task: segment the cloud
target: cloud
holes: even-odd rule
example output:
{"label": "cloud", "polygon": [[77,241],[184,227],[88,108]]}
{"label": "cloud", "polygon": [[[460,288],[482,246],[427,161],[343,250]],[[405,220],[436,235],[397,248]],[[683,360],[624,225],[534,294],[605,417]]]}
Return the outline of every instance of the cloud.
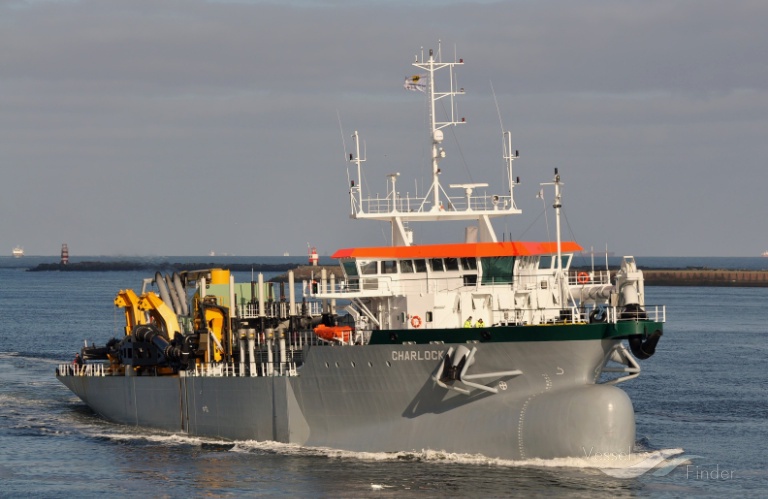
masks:
{"label": "cloud", "polygon": [[[32,254],[56,254],[62,241],[81,253],[206,254],[219,239],[222,251],[240,254],[302,253],[308,239],[329,254],[336,248],[380,240],[387,227],[347,220],[346,174],[338,115],[347,135],[359,128],[368,149],[364,175],[372,194],[385,191],[385,174],[400,170],[402,190],[415,191],[428,167],[422,102],[400,87],[415,53],[440,46],[444,58],[461,57],[468,63],[458,71],[458,83],[468,91],[458,109],[469,121],[447,139],[444,182],[503,181],[499,121],[491,90],[492,83],[502,119],[523,155],[514,167],[525,182],[514,192],[526,213],[502,228],[514,236],[524,233],[542,208],[533,196],[557,165],[567,183],[565,203],[576,238],[585,246],[610,244],[618,252],[653,255],[718,254],[759,254],[768,243],[753,236],[768,231],[761,220],[746,224],[742,214],[764,212],[768,206],[758,186],[767,180],[764,168],[768,64],[761,51],[768,41],[763,27],[768,7],[756,1],[607,2],[453,2],[440,7],[392,2],[219,2],[158,0],[122,1],[0,2],[0,173],[11,180],[0,185],[0,209],[15,216],[0,219],[0,232]],[[712,227],[726,227],[730,241],[712,241]],[[546,237],[545,229],[533,229],[525,237]]]}

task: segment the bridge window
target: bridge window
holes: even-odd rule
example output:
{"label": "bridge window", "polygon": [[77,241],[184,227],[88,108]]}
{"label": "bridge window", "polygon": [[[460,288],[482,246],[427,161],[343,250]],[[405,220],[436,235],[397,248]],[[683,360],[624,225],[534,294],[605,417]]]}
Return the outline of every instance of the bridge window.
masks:
{"label": "bridge window", "polygon": [[488,257],[486,258],[481,258],[482,272],[482,284],[504,284],[513,282],[514,257]]}
{"label": "bridge window", "polygon": [[461,263],[464,270],[477,270],[477,260],[474,258],[461,258]]}
{"label": "bridge window", "polygon": [[431,267],[433,271],[444,271],[444,267],[443,260],[439,258],[432,258],[434,259],[430,259]]}
{"label": "bridge window", "polygon": [[416,272],[420,272],[423,273],[427,271],[427,267],[426,262],[424,259],[417,259],[419,260],[414,260],[414,264],[415,266]]}
{"label": "bridge window", "polygon": [[533,266],[534,268],[536,265],[536,257],[524,256],[523,257],[519,257],[518,261],[519,263],[518,264],[520,268],[527,269]]}
{"label": "bridge window", "polygon": [[397,274],[397,260],[387,260],[381,262],[381,266],[382,274]]}
{"label": "bridge window", "polygon": [[412,273],[414,272],[414,268],[413,261],[411,260],[401,260],[400,263],[400,269],[401,273]]}
{"label": "bridge window", "polygon": [[459,269],[459,264],[458,259],[454,258],[447,258],[443,260],[445,264],[445,269],[449,271],[458,271]]}
{"label": "bridge window", "polygon": [[348,276],[357,276],[358,274],[356,263],[357,262],[351,261],[347,261],[343,262],[343,267],[344,273]]}
{"label": "bridge window", "polygon": [[[540,257],[539,264],[539,269],[551,269],[556,267],[557,261],[557,255],[544,255]],[[561,267],[565,269],[569,268],[570,262],[573,254],[563,254],[561,257]]]}
{"label": "bridge window", "polygon": [[374,275],[378,273],[378,261],[371,261],[369,262],[360,262],[360,266],[361,274],[366,275]]}
{"label": "bridge window", "polygon": [[377,278],[365,278],[364,280],[363,278],[362,288],[365,290],[374,290],[378,289],[379,285],[379,279]]}

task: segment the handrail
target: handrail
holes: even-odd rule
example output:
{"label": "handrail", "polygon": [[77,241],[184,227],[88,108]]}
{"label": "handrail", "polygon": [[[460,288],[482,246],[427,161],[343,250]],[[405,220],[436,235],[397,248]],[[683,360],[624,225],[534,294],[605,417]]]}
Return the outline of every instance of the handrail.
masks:
{"label": "handrail", "polygon": [[[393,201],[391,193],[384,198],[379,195],[362,198],[358,210],[363,213],[376,214],[425,212],[430,210],[432,203],[431,199],[406,196],[398,196]],[[466,196],[457,196],[445,198],[446,203],[442,206],[443,211],[450,212],[483,211],[493,211],[509,207],[512,203],[512,197],[485,194],[471,195],[468,201]]]}
{"label": "handrail", "polygon": [[56,371],[57,375],[62,376],[97,376],[101,377],[105,376],[109,369],[104,363],[88,363],[80,365],[72,363],[70,364],[58,364]]}
{"label": "handrail", "polygon": [[186,371],[186,376],[197,377],[265,377],[298,376],[298,365],[294,362],[286,362],[274,361],[272,362],[260,361],[256,364],[260,367],[252,373],[241,374],[239,363],[232,362],[228,363],[205,363],[197,364],[194,370]]}
{"label": "handrail", "polygon": [[571,286],[579,286],[600,285],[611,284],[611,274],[609,270],[588,271],[571,269],[568,274],[568,284]]}
{"label": "handrail", "polygon": [[[281,301],[275,301],[270,303],[265,303],[265,317],[274,318],[287,318],[291,316],[301,316],[305,315],[318,316],[322,314],[322,304],[318,302],[307,302],[305,303],[297,302],[293,311],[290,310],[290,303]],[[260,317],[259,303],[248,303],[243,307],[238,307],[238,318],[250,319]],[[304,306],[308,307],[306,311],[302,310]]]}
{"label": "handrail", "polygon": [[[399,293],[405,288],[411,288],[418,292],[450,291],[465,287],[466,283],[451,287],[450,281],[461,281],[467,273],[456,273],[445,277],[442,272],[432,272],[427,274],[419,273],[424,279],[415,279],[410,277],[414,274],[398,274],[397,279],[392,275],[382,274],[362,275],[349,279],[339,280],[335,289],[328,289],[329,294],[357,294],[372,291],[371,295]],[[609,271],[597,271],[587,273],[587,278],[580,276],[581,272],[571,271],[568,276],[568,285],[585,287],[594,286],[602,286],[611,284]],[[496,283],[482,283],[481,275],[477,274],[477,283],[474,287],[506,286],[538,282],[539,278],[551,278],[551,272],[538,271],[519,274],[511,281],[500,281]],[[446,282],[446,286],[439,286],[440,282]],[[418,284],[423,284],[420,288]]]}

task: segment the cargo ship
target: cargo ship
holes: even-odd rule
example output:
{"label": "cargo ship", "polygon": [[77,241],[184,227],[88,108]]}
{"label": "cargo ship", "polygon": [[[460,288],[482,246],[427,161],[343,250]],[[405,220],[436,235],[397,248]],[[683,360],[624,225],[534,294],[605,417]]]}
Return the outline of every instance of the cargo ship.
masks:
{"label": "cargo ship", "polygon": [[[343,248],[331,256],[339,262],[341,278],[321,272],[298,284],[290,272],[287,287],[265,283],[262,274],[240,283],[225,269],[200,269],[146,277],[140,292],[120,289],[114,302],[125,314],[124,330],[104,346],[85,345],[77,362],[59,365],[55,376],[97,414],[117,423],[217,439],[273,441],[354,451],[390,452],[431,450],[517,460],[631,452],[635,443],[635,419],[631,399],[617,385],[640,376],[640,361],[653,355],[667,315],[664,306],[646,304],[643,275],[632,256],[623,257],[618,270],[571,270],[571,259],[583,247],[559,237],[563,182],[558,172],[540,188],[551,194],[557,227],[555,241],[499,241],[492,221],[521,214],[514,201],[513,161],[519,157],[507,132],[503,140],[504,179],[495,194],[486,183],[449,184],[450,196],[440,181],[440,162],[444,160],[443,129],[466,124],[456,116],[456,100],[465,92],[455,84],[455,73],[464,60],[445,61],[431,50],[415,58],[416,75],[405,78],[405,88],[426,97],[431,147],[431,185],[424,196],[401,195],[397,189],[398,172],[387,177],[387,196],[368,196],[362,190],[363,162],[357,130],[350,159],[359,179],[348,182],[351,218],[384,222],[391,227],[391,245]],[[456,243],[414,244],[414,225],[447,222],[443,227],[460,226]],[[438,119],[438,102],[447,115]]]}

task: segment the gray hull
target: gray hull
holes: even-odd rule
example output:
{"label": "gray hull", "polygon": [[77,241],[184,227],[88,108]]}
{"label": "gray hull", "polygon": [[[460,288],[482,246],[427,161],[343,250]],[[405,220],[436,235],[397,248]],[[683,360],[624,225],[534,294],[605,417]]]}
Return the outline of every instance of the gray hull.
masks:
{"label": "gray hull", "polygon": [[256,439],[366,452],[391,452],[429,449],[510,459],[581,457],[591,454],[628,452],[635,443],[634,409],[627,395],[615,386],[594,384],[606,354],[618,340],[599,340],[498,343],[476,344],[475,362],[466,373],[488,373],[521,370],[520,376],[495,376],[481,381],[485,386],[498,388],[497,394],[475,389],[467,395],[440,386],[431,378],[439,369],[449,345],[310,346],[305,350],[305,361],[297,376],[253,377],[170,376],[57,376],[60,380],[99,415],[115,422],[201,436],[235,440]]}

